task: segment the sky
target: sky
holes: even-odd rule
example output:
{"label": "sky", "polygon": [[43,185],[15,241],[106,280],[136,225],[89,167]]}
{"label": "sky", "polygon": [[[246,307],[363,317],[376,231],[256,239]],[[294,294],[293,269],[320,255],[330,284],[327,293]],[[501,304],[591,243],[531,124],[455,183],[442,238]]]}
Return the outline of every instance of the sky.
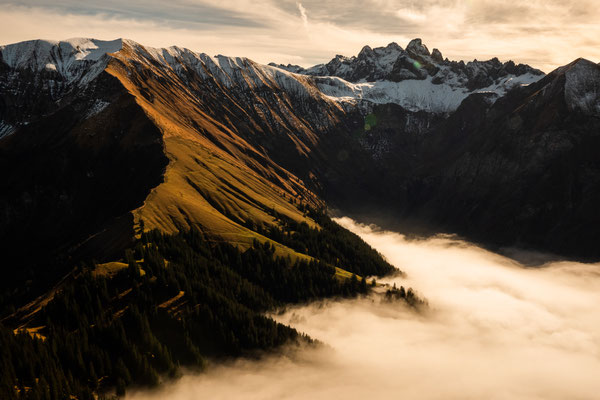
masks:
{"label": "sky", "polygon": [[288,308],[286,312],[273,315],[279,321],[293,326],[326,344],[317,348],[293,348],[255,360],[239,359],[229,364],[214,366],[202,374],[186,374],[182,379],[163,386],[157,391],[132,391],[126,400],[195,400],[201,398],[229,400],[377,399],[518,400],[598,399],[600,388],[600,314],[597,309],[600,301],[600,264],[585,264],[563,261],[526,267],[513,260],[447,236],[438,236],[423,240],[409,240],[400,234],[358,224],[346,217],[336,221],[358,234],[392,263],[406,273],[406,277],[391,277],[379,281],[413,287],[430,305],[417,312],[398,302],[386,302],[376,296],[355,299],[329,300]]}
{"label": "sky", "polygon": [[430,49],[437,48],[451,60],[483,60],[495,57],[529,64],[546,72],[581,57],[600,62],[600,8],[595,0],[301,0],[173,0],[169,1],[147,0],[54,0],[0,0],[0,45],[38,38],[58,40],[76,37],[88,37],[107,40],[123,37],[154,47],[178,46],[213,55],[244,56],[262,63],[274,62],[307,66],[328,61],[337,54],[356,55],[365,44],[375,48],[395,41],[403,47],[413,38],[420,37]]}

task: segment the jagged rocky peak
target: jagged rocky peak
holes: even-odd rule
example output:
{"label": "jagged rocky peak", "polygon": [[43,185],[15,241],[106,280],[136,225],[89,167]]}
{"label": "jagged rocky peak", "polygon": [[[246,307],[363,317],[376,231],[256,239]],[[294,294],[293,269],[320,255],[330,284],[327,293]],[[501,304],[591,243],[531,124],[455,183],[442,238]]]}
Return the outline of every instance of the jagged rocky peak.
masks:
{"label": "jagged rocky peak", "polygon": [[347,57],[339,55],[327,63],[317,65],[307,69],[280,65],[276,67],[296,73],[314,76],[319,89],[329,97],[345,103],[395,103],[413,111],[422,110],[439,113],[453,112],[467,96],[476,92],[488,92],[494,94],[494,98],[504,95],[510,89],[535,82],[544,76],[543,72],[521,64],[517,65],[511,61],[503,63],[496,58],[486,61],[452,61],[443,58],[442,52],[435,48],[431,53],[421,39],[417,38],[410,41],[405,49],[393,42],[384,47],[376,47],[364,46],[357,56]]}
{"label": "jagged rocky peak", "polygon": [[427,56],[431,55],[427,47],[423,44],[421,38],[417,38],[410,41],[406,49],[409,52],[418,55]]}
{"label": "jagged rocky peak", "polygon": [[383,81],[400,82],[407,80],[425,80],[430,79],[436,84],[448,82],[455,86],[467,87],[470,91],[490,87],[506,77],[516,77],[523,76],[527,83],[536,79],[532,77],[542,77],[543,73],[526,65],[516,65],[511,61],[503,63],[496,58],[486,61],[457,62],[444,59],[441,51],[436,48],[431,52],[419,37],[410,41],[405,49],[393,42],[384,47],[376,47],[364,46],[357,56],[347,57],[338,55],[326,64],[320,64],[307,69],[291,65],[286,66],[270,64],[279,68],[296,73],[322,77],[327,76],[338,77],[352,83]]}
{"label": "jagged rocky peak", "polygon": [[73,38],[62,41],[40,40],[33,40],[0,46],[0,62],[15,70],[25,70],[50,77],[60,85],[85,84],[97,76],[105,67],[109,59],[108,54],[120,51],[126,41],[122,39],[108,41],[85,38]]}
{"label": "jagged rocky peak", "polygon": [[277,64],[273,62],[272,62],[267,65],[274,67],[289,71],[289,72],[296,73],[301,73],[306,70],[305,69],[305,68],[295,64],[290,64],[288,63],[287,65],[283,64]]}
{"label": "jagged rocky peak", "polygon": [[374,52],[372,48],[368,45],[365,45],[361,50],[357,56],[360,60],[361,57],[362,59],[374,56]]}

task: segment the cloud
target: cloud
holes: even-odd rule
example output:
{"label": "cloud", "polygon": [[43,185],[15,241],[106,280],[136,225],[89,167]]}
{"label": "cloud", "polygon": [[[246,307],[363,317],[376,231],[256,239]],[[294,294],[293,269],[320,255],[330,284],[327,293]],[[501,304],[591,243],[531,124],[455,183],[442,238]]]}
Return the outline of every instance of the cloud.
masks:
{"label": "cloud", "polygon": [[69,0],[56,2],[50,2],[42,0],[23,0],[16,2],[9,0],[0,0],[1,5],[40,8],[59,14],[67,13],[73,15],[96,16],[107,18],[130,19],[140,21],[149,21],[175,28],[191,28],[202,29],[203,27],[228,26],[254,28],[264,26],[262,21],[247,13],[242,10],[236,10],[205,2],[174,0],[167,3],[154,0],[131,0],[126,2],[114,0],[105,0],[101,2],[88,0],[74,1]]}
{"label": "cloud", "polygon": [[420,315],[399,304],[382,303],[378,298],[332,301],[292,308],[276,318],[327,343],[328,347],[289,351],[257,361],[243,360],[214,368],[202,375],[187,375],[183,379],[156,392],[140,392],[129,395],[129,400],[151,400],[164,398],[183,400],[200,398],[223,399],[380,399],[397,398],[420,399],[509,399],[513,400],[594,399],[600,389],[600,316],[596,309],[600,301],[600,265],[559,262],[528,269],[512,260],[445,236],[412,242],[400,234],[379,231],[345,218],[337,221],[356,232],[409,275],[406,279],[391,279],[387,282],[412,286],[428,298],[432,310]]}
{"label": "cloud", "polygon": [[297,5],[298,9],[300,13],[301,18],[305,28],[309,27],[308,26],[308,18],[306,13],[306,9],[304,8],[300,2],[298,2]]}
{"label": "cloud", "polygon": [[[5,43],[40,37],[62,39],[75,36],[98,37],[109,32],[111,37],[128,37],[150,46],[179,45],[196,51],[249,57],[259,62],[295,63],[306,66],[329,61],[335,54],[356,55],[364,45],[383,46],[391,42],[406,44],[415,37],[421,37],[429,48],[438,47],[446,57],[456,60],[488,59],[494,57],[528,63],[547,72],[580,57],[600,61],[600,11],[595,0],[509,0],[502,2],[495,0],[330,0],[177,0],[167,3],[156,0],[134,0],[127,2],[108,0],[101,2],[66,0],[51,2],[40,0],[0,0],[0,36]],[[307,9],[310,16],[310,29],[306,29],[308,22]],[[20,21],[12,24],[11,19]]]}

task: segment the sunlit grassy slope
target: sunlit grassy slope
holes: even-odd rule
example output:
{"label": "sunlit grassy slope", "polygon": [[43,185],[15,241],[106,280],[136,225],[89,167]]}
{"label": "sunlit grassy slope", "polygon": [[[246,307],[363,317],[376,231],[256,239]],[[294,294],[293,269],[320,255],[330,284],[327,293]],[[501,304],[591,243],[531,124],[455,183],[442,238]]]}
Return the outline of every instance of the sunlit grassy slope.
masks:
{"label": "sunlit grassy slope", "polygon": [[[146,229],[156,228],[171,233],[181,229],[187,229],[193,225],[201,226],[203,230],[216,240],[224,240],[242,247],[249,247],[255,238],[263,241],[267,239],[240,224],[251,220],[256,223],[272,224],[276,222],[270,211],[274,210],[296,220],[304,220],[314,225],[314,223],[303,216],[301,212],[284,198],[282,192],[250,170],[244,169],[231,164],[215,153],[209,151],[196,142],[174,137],[165,139],[166,150],[171,161],[165,173],[165,181],[151,192],[144,205],[135,212],[137,222],[142,218]],[[297,252],[275,243],[281,255],[292,254],[297,256]]]}
{"label": "sunlit grassy slope", "polygon": [[144,230],[157,229],[169,233],[198,226],[213,240],[224,240],[243,248],[250,247],[254,239],[271,241],[275,246],[277,255],[305,258],[309,257],[262,236],[248,227],[257,224],[269,225],[277,223],[275,217],[276,213],[316,227],[315,222],[305,216],[296,205],[301,202],[312,205],[319,205],[320,200],[306,188],[302,181],[278,165],[224,124],[203,113],[198,100],[179,79],[174,72],[167,69],[156,69],[149,63],[134,66],[131,61],[136,59],[125,48],[108,67],[107,72],[117,77],[163,134],[164,150],[169,159],[163,182],[152,190],[142,206],[134,211],[134,217],[137,228],[143,219]]}

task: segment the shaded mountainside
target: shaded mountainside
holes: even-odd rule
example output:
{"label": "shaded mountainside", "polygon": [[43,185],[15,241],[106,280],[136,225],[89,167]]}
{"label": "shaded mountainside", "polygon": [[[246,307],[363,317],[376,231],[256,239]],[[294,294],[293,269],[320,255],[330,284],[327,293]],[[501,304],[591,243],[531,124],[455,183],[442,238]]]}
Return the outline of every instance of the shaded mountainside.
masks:
{"label": "shaded mountainside", "polygon": [[428,134],[418,153],[420,160],[408,173],[394,177],[393,182],[403,182],[400,191],[404,215],[422,220],[449,231],[458,232],[473,239],[505,245],[531,246],[562,254],[593,259],[599,257],[598,234],[600,215],[595,205],[600,199],[600,66],[585,60],[578,60],[553,72],[539,82],[512,92],[492,104],[485,95],[475,95],[464,102],[456,113]]}
{"label": "shaded mountainside", "polygon": [[[50,254],[61,253],[80,246],[87,239],[96,235],[96,243],[88,243],[87,255],[96,257],[113,256],[131,243],[133,232],[132,210],[142,205],[151,188],[159,184],[168,161],[164,153],[161,133],[137,104],[134,97],[123,89],[115,78],[102,73],[93,84],[81,92],[74,93],[58,107],[52,100],[43,98],[44,92],[39,90],[33,98],[38,102],[34,107],[42,109],[19,127],[16,133],[4,138],[0,144],[0,176],[6,189],[0,196],[0,233],[9,265],[47,262]],[[95,112],[96,102],[107,102],[101,112]],[[2,109],[8,114],[13,106],[23,108],[29,104],[18,104]],[[37,251],[29,253],[24,249],[34,242]],[[7,273],[21,273],[21,268],[8,268]]]}

